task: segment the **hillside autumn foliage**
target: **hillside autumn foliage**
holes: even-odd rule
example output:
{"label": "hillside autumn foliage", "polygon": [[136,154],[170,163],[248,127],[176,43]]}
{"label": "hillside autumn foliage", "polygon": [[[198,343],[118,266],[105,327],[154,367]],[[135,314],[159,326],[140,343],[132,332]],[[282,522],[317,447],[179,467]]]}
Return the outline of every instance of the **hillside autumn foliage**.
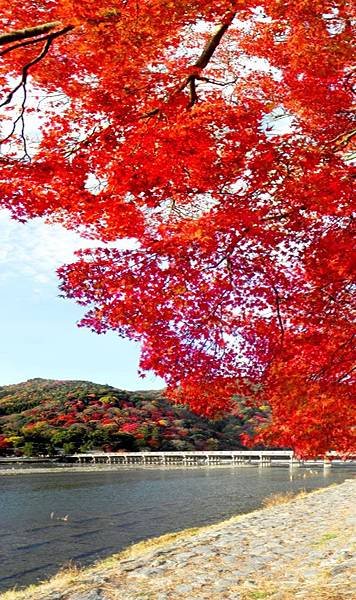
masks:
{"label": "hillside autumn foliage", "polygon": [[1,106],[5,116],[2,134],[1,205],[22,221],[39,215],[99,241],[96,249],[79,251],[76,262],[60,269],[62,293],[88,308],[81,324],[99,333],[111,330],[142,343],[141,370],[152,370],[166,380],[170,398],[187,401],[193,409],[209,416],[228,407],[234,394],[251,394],[256,402],[272,406],[273,424],[259,433],[258,441],[293,447],[300,456],[323,455],[328,449],[346,453],[354,447],[352,296],[354,266],[352,200],[352,140],[354,133],[352,42],[352,3],[345,0],[220,0],[216,2],[170,0],[110,1],[33,0],[1,2]]}
{"label": "hillside autumn foliage", "polygon": [[240,449],[242,445],[240,438],[254,432],[259,424],[269,419],[269,408],[262,406],[258,408],[246,406],[242,398],[235,402],[234,410],[212,421],[194,414],[185,405],[172,406],[159,391],[143,391],[131,392],[85,381],[60,381],[35,378],[22,383],[0,387],[0,455],[56,455],[95,450],[111,451],[176,451]]}

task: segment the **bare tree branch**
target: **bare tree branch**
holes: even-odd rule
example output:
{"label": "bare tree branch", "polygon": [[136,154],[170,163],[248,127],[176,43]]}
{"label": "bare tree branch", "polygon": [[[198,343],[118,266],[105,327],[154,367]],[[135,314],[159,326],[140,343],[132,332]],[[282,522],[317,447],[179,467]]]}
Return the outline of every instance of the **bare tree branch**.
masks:
{"label": "bare tree branch", "polygon": [[73,29],[73,26],[67,26],[61,30],[47,36],[46,42],[40,54],[31,61],[24,66],[22,70],[22,77],[20,83],[16,86],[11,91],[6,98],[0,105],[1,107],[10,103],[16,91],[26,84],[27,79],[28,75],[29,69],[36,64],[45,57],[48,52],[51,45],[54,39],[64,34]]}
{"label": "bare tree branch", "polygon": [[10,132],[4,139],[0,140],[0,145],[6,142],[11,138],[15,131],[18,123],[20,123],[20,135],[23,145],[24,153],[24,157],[30,160],[27,148],[27,144],[25,134],[25,124],[24,117],[26,109],[27,93],[26,85],[30,68],[42,60],[47,54],[54,39],[65,34],[75,28],[71,24],[62,29],[42,37],[37,40],[33,40],[33,42],[46,41],[40,53],[23,67],[20,82],[11,90],[2,103],[0,103],[0,107],[8,105],[12,100],[18,90],[22,89],[23,93],[23,99],[20,108],[20,112],[18,116],[14,121]]}

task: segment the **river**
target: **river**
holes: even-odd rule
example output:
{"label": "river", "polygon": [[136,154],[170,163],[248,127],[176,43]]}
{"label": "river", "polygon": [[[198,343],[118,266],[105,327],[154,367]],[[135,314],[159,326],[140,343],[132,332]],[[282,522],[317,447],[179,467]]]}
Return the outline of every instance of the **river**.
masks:
{"label": "river", "polygon": [[286,467],[218,467],[202,468],[155,469],[133,468],[85,472],[77,470],[62,472],[58,468],[48,473],[37,473],[2,475],[0,481],[0,590],[27,585],[48,577],[69,561],[84,565],[119,551],[137,541],[186,528],[213,523],[260,507],[264,498],[275,493],[303,489],[310,490],[342,481],[352,476],[352,469],[340,467],[329,469],[290,469]]}

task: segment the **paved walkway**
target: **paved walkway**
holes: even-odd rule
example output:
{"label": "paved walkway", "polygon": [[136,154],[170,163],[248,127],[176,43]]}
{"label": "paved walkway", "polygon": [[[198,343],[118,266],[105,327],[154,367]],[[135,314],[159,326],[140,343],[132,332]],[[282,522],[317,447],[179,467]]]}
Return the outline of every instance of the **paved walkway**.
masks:
{"label": "paved walkway", "polygon": [[112,565],[80,572],[71,584],[62,590],[48,585],[24,596],[28,600],[261,600],[265,599],[282,600],[302,599],[309,600],[356,600],[355,520],[356,480],[348,480],[341,485],[333,486],[270,508],[234,518],[227,522],[203,529],[193,536],[170,543],[152,552],[123,560]]}

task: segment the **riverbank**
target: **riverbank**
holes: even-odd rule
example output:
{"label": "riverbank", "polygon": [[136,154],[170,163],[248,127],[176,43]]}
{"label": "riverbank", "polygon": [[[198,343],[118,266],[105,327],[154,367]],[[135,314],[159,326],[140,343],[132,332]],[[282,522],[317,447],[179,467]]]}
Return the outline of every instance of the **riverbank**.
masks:
{"label": "riverbank", "polygon": [[202,528],[189,530],[140,543],[87,569],[66,569],[48,582],[19,591],[9,591],[0,596],[1,600],[123,600],[213,600],[255,600],[259,599],[290,600],[297,598],[312,600],[344,600],[354,598],[352,576],[352,569],[355,565],[354,501],[356,488],[356,480],[347,480],[341,484],[296,497],[283,504],[274,498],[270,507],[233,518],[225,522]]}
{"label": "riverbank", "polygon": [[61,473],[78,472],[115,472],[124,470],[128,471],[136,469],[161,470],[169,470],[218,469],[235,468],[239,469],[244,468],[248,469],[263,468],[273,468],[278,467],[307,470],[312,468],[321,470],[326,469],[331,469],[346,468],[353,472],[356,467],[356,461],[351,461],[347,462],[341,461],[335,462],[331,465],[327,465],[322,461],[305,461],[299,464],[297,462],[292,465],[285,463],[265,464],[261,467],[258,462],[242,464],[238,463],[204,464],[186,464],[188,465],[170,464],[165,465],[149,464],[145,465],[139,464],[126,465],[122,464],[77,464],[55,463],[50,466],[31,466],[25,467],[16,465],[5,468],[0,466],[0,476],[11,475],[33,474],[61,472]]}
{"label": "riverbank", "polygon": [[[111,472],[140,470],[144,469],[153,471],[158,470],[178,470],[183,471],[188,469],[191,470],[197,469],[201,470],[206,469],[221,469],[232,468],[255,469],[259,466],[255,464],[215,464],[207,466],[206,464],[176,465],[172,464],[164,465],[143,465],[139,464],[133,465],[126,465],[92,464],[88,465],[72,464],[71,466],[65,465],[59,465],[57,464],[50,467],[13,467],[5,469],[0,469],[0,476],[5,475],[40,474],[46,474],[58,472],[61,473],[71,473],[76,472],[80,473]],[[323,464],[314,464],[310,465],[323,468]],[[284,465],[273,465],[280,467],[289,468],[288,464]],[[269,465],[262,468],[272,468]],[[349,468],[355,468],[356,465],[353,465]],[[341,468],[345,468],[344,463]],[[309,467],[309,465],[304,466]]]}

